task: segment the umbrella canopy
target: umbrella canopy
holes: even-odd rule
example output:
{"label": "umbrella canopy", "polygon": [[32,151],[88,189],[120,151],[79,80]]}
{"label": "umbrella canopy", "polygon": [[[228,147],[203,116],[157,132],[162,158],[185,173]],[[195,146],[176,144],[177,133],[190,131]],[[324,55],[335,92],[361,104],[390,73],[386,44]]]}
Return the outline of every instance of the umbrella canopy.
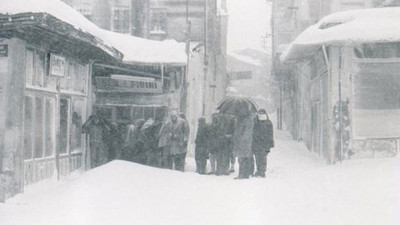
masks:
{"label": "umbrella canopy", "polygon": [[257,112],[257,106],[254,101],[247,97],[239,96],[231,96],[223,99],[218,105],[217,109],[222,113],[241,117],[241,116],[245,116],[251,113]]}

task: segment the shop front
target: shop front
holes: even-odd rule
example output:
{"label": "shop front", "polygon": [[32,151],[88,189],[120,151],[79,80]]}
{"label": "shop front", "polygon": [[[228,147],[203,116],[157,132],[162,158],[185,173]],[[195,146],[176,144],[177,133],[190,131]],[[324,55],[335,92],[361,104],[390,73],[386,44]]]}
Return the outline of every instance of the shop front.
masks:
{"label": "shop front", "polygon": [[[76,170],[83,169],[87,147],[86,141],[81,129],[83,123],[88,116],[88,110],[91,110],[91,70],[92,60],[113,60],[119,56],[117,51],[110,47],[110,52],[115,51],[115,57],[104,51],[92,40],[90,35],[74,29],[71,25],[64,23],[49,15],[41,14],[3,15],[10,22],[4,23],[0,30],[0,59],[1,95],[0,142],[1,146],[0,163],[0,200],[4,199],[22,191],[25,186],[47,179],[65,176]],[[59,23],[52,31],[42,23]],[[18,26],[22,21],[25,26]]]}
{"label": "shop front", "polygon": [[[141,70],[126,70],[126,66],[109,69],[111,67],[104,65],[98,65],[94,64],[95,78],[95,99],[93,112],[108,121],[122,125],[132,124],[139,119],[145,119],[164,120],[171,110],[183,111],[182,103],[183,97],[182,98],[183,67],[165,66],[162,70],[160,67],[148,66],[142,67]],[[153,70],[149,71],[148,67],[153,67]]]}

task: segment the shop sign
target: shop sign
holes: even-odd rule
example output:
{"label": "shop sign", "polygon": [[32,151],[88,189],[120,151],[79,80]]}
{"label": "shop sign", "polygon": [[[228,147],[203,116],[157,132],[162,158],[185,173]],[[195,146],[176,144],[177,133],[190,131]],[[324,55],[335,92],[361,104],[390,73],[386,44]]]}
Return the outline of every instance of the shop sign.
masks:
{"label": "shop sign", "polygon": [[50,60],[50,75],[54,76],[63,77],[65,76],[65,67],[66,61],[64,57],[58,55],[52,54],[51,53]]}
{"label": "shop sign", "polygon": [[115,79],[108,77],[97,77],[96,79],[97,87],[98,91],[103,92],[121,92],[142,93],[162,93],[162,86],[161,81],[156,81],[158,80],[152,79],[147,80],[140,77],[132,77],[132,76],[127,79]]}
{"label": "shop sign", "polygon": [[6,44],[1,44],[0,47],[0,57],[8,57],[8,45]]}

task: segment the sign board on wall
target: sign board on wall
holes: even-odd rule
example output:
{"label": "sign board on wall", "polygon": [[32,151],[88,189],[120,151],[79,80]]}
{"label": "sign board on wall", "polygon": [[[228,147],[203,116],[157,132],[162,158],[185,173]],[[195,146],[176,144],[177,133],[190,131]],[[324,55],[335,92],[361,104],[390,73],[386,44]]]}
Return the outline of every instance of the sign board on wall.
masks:
{"label": "sign board on wall", "polygon": [[126,79],[118,78],[120,79],[115,79],[108,77],[96,77],[97,90],[101,92],[120,92],[143,93],[162,93],[162,86],[161,82],[154,79],[145,79],[142,77],[138,77],[130,76]]}
{"label": "sign board on wall", "polygon": [[51,53],[50,60],[50,75],[54,76],[63,77],[65,76],[65,67],[66,61],[64,57],[58,55],[52,54]]}

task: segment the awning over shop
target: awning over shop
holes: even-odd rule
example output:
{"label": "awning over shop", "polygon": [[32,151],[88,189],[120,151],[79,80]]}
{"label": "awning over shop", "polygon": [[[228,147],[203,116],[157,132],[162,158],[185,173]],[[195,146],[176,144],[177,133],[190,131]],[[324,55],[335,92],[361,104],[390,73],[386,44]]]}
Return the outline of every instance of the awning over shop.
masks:
{"label": "awning over shop", "polygon": [[383,8],[365,9],[341,12],[332,14],[325,17],[318,23],[308,28],[297,37],[286,49],[280,57],[282,61],[286,61],[300,60],[308,57],[314,54],[317,49],[324,45],[342,46],[351,45],[355,45],[365,43],[390,42],[395,42],[400,41],[400,31],[399,27],[400,15],[400,7],[393,7],[391,8]]}
{"label": "awning over shop", "polygon": [[[32,22],[35,18],[36,14],[41,14],[40,17],[46,18],[46,16],[55,18],[67,24],[72,25],[72,29],[75,29],[87,34],[88,38],[92,44],[117,59],[122,59],[124,63],[161,64],[186,65],[187,61],[185,43],[180,43],[174,40],[170,40],[158,41],[141,38],[109,31],[101,29],[74,9],[59,0],[14,0],[12,1],[1,1],[0,8],[0,15],[9,16],[8,20],[13,20],[12,16],[30,14]],[[57,30],[58,28],[57,24],[50,24],[45,28]]]}
{"label": "awning over shop", "polygon": [[[92,39],[95,40],[92,44],[98,47],[111,56],[117,59],[121,59],[122,57],[121,53],[116,50],[112,45],[102,38],[103,30],[101,29],[86,18],[81,14],[61,1],[57,0],[14,0],[10,1],[1,1],[0,8],[0,14],[7,15],[16,15],[20,14],[33,13],[31,16],[31,20],[35,20],[35,13],[42,13],[41,17],[46,18],[46,15],[51,15],[59,20],[71,25],[77,30],[81,31],[91,36]],[[57,29],[57,24],[53,24],[54,27],[49,26],[48,29]],[[12,22],[12,18],[10,17],[8,22]]]}

